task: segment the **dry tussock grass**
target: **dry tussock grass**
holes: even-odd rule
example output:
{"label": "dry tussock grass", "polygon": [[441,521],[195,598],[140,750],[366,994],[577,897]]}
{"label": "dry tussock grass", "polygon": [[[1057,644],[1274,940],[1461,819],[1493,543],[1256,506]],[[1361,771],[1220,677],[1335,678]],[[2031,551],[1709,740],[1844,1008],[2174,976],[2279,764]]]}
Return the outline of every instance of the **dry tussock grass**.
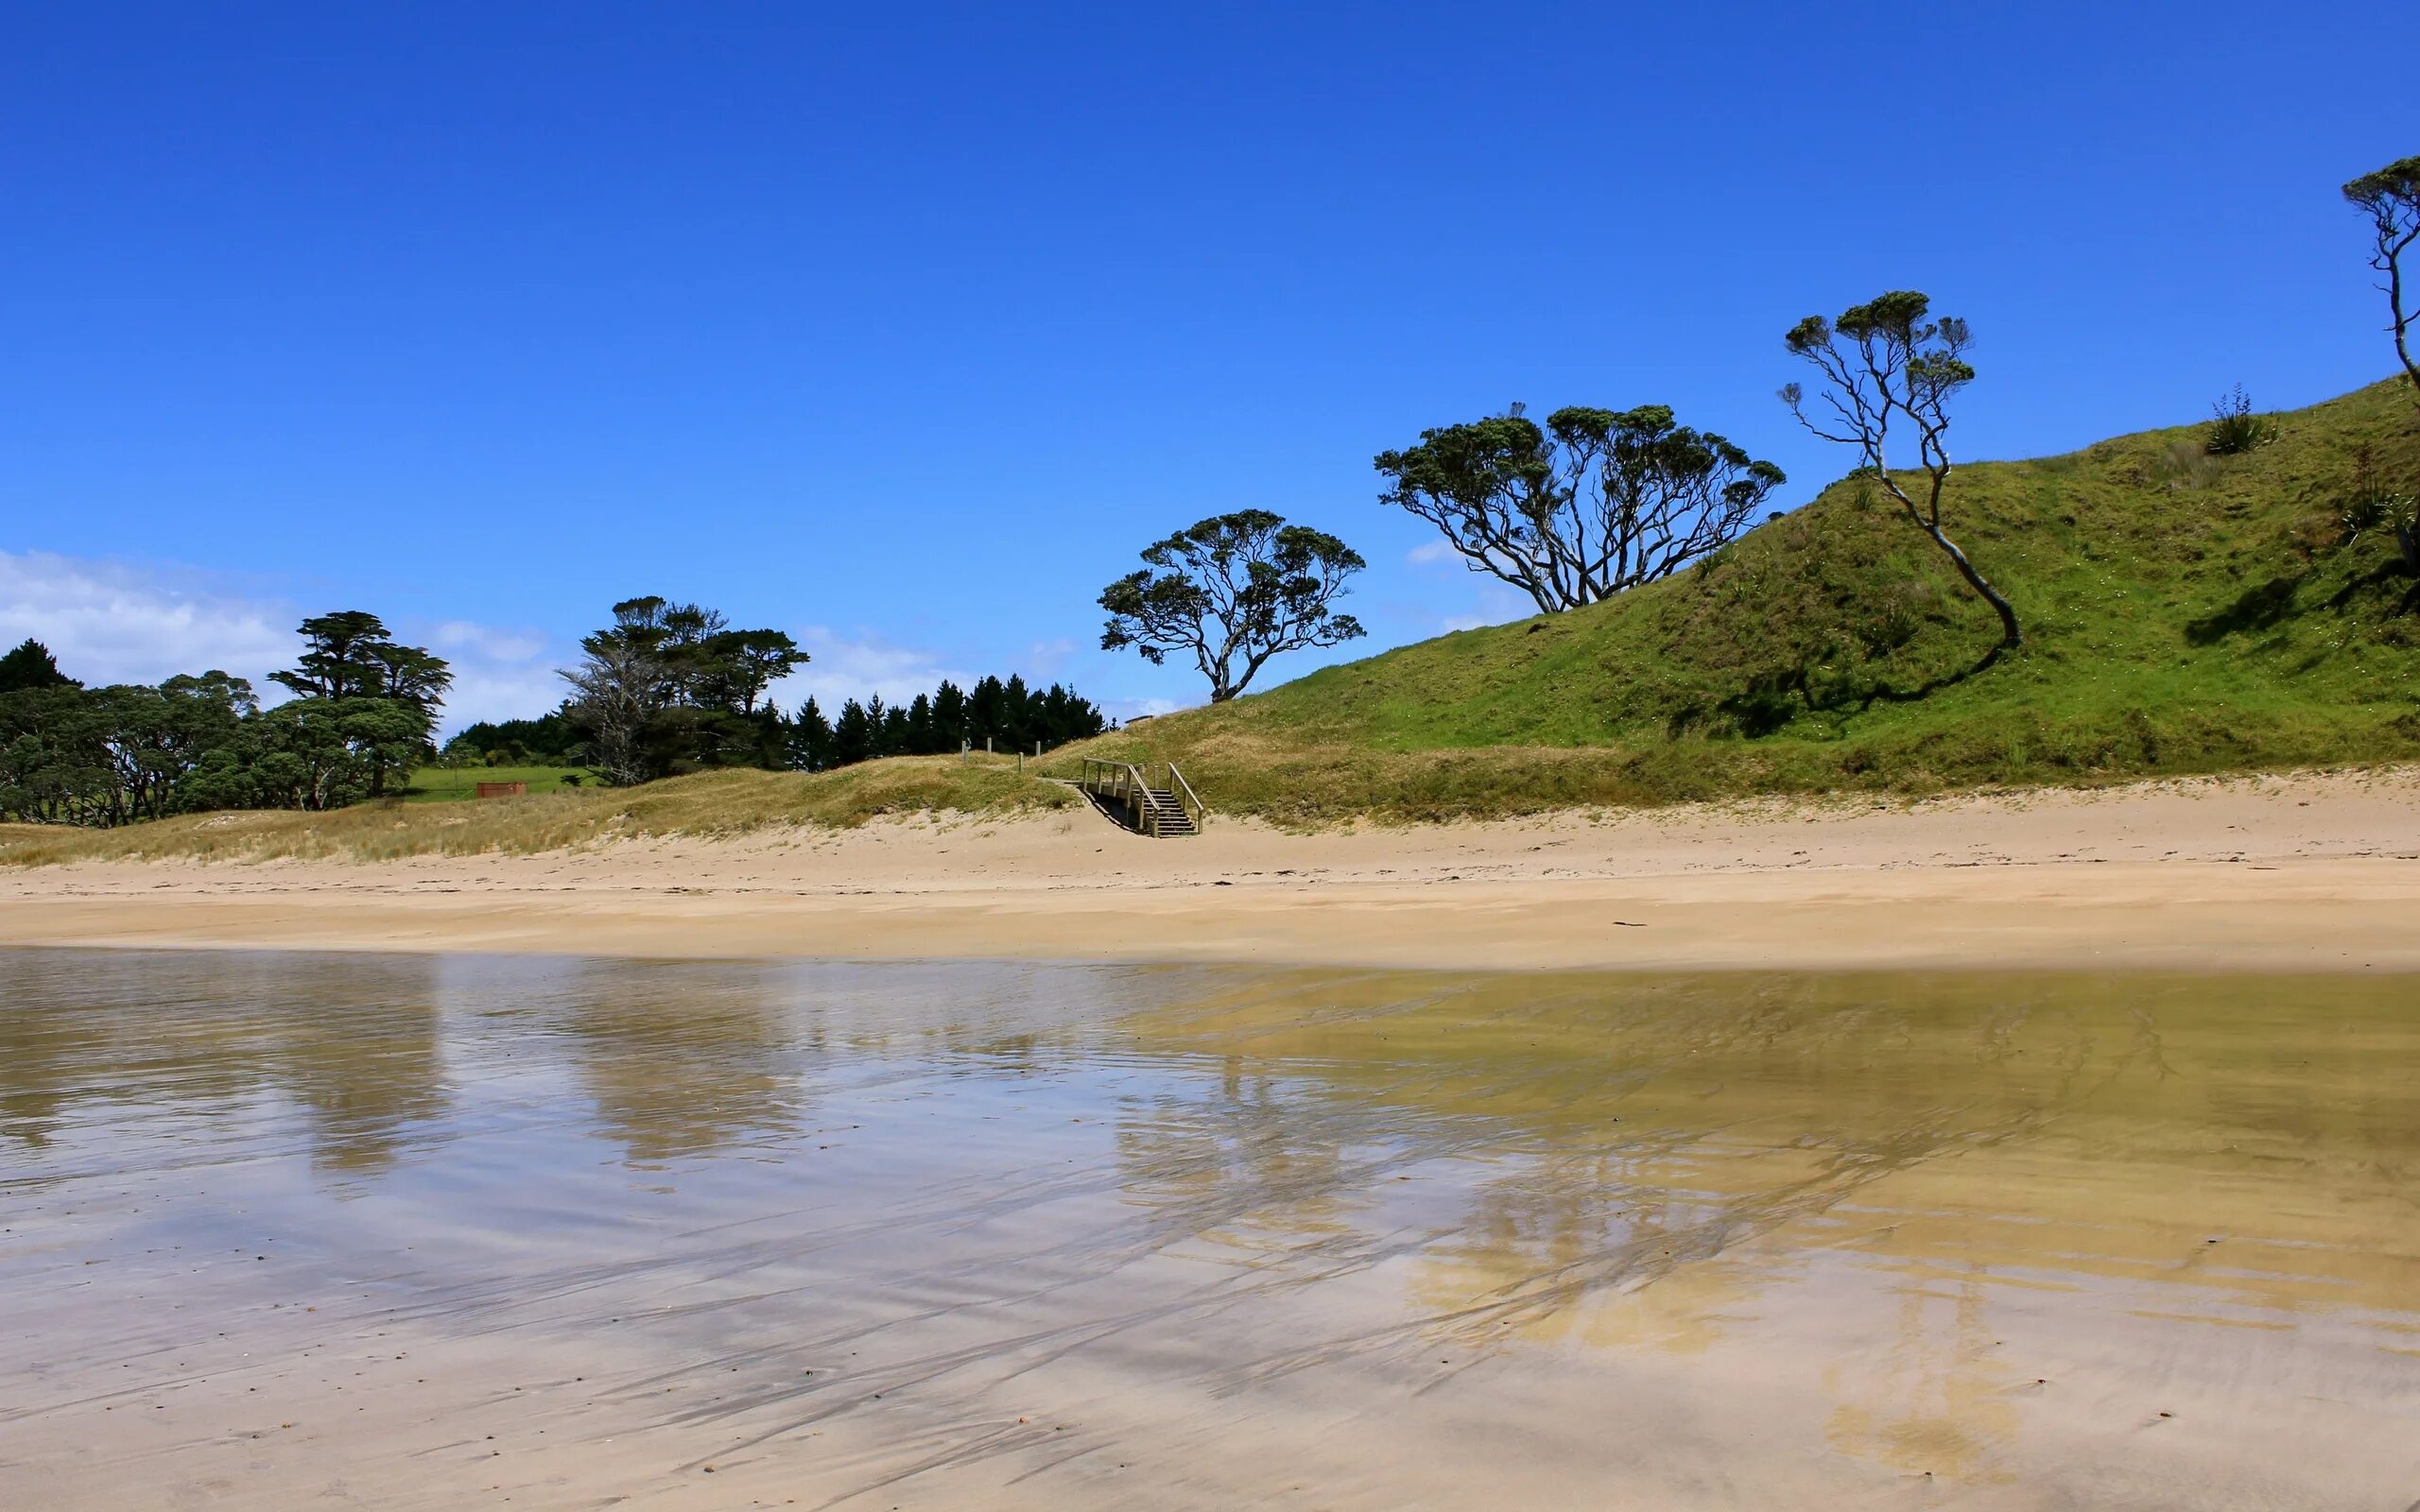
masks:
{"label": "dry tussock grass", "polygon": [[637,836],[722,836],[779,826],[853,827],[881,816],[941,811],[993,815],[1063,807],[1081,801],[1066,789],[1019,773],[1011,764],[933,757],[891,759],[820,775],[722,770],[620,790],[579,790],[465,803],[407,804],[391,799],[326,813],[230,812],[190,816],[111,831],[67,830],[49,826],[0,825],[0,864],[33,866],[83,860],[165,859],[255,861],[285,857],[380,861],[408,856],[539,852]]}

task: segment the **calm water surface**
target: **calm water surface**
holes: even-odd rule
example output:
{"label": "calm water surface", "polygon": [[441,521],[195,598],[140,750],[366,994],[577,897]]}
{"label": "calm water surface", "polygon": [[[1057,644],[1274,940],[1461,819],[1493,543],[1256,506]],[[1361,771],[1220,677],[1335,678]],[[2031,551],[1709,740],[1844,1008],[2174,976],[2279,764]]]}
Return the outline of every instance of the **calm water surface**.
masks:
{"label": "calm water surface", "polygon": [[812,967],[485,958],[0,951],[0,1506],[2411,1506],[2420,1499],[2420,983],[2393,979],[1487,975],[955,965]]}

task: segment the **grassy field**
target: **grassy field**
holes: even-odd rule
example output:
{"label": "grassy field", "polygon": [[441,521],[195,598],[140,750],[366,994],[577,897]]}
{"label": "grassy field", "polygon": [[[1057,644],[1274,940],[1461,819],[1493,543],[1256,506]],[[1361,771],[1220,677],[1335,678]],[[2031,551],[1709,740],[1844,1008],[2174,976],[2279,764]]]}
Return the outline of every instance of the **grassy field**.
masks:
{"label": "grassy field", "polygon": [[2152,775],[2359,764],[2420,757],[2420,592],[2384,539],[2342,547],[2337,519],[2362,445],[2395,486],[2420,490],[2420,427],[2408,387],[2396,381],[2276,419],[2273,443],[2233,457],[2205,455],[2201,424],[2120,438],[2064,456],[1963,467],[1952,477],[1950,529],[2019,606],[2031,644],[1986,671],[1966,675],[1996,638],[1994,618],[1879,491],[1848,480],[1694,570],[1591,609],[1447,636],[1315,674],[1228,706],[1169,716],[1060,753],[1049,769],[1064,776],[1083,755],[1178,761],[1213,808],[1311,825],[1352,814],[1418,820],[1833,788],[1910,793],[1995,784],[2085,783]]}
{"label": "grassy field", "polygon": [[852,826],[889,815],[994,816],[1074,806],[1083,801],[1067,788],[1019,773],[1012,757],[977,757],[964,764],[957,757],[900,758],[814,775],[740,770],[712,772],[618,790],[583,788],[479,803],[441,804],[391,799],[323,813],[223,811],[103,832],[0,824],[0,865],[38,865],[62,861],[182,857],[211,860],[330,857],[376,860],[421,854],[525,853],[636,836],[722,836],[782,825]]}
{"label": "grassy field", "polygon": [[[577,789],[595,783],[596,775],[584,767],[507,766],[499,767],[424,767],[414,771],[404,799],[412,802],[474,801],[477,783],[520,782],[527,784],[527,796]],[[578,782],[567,782],[566,778],[578,778]]]}

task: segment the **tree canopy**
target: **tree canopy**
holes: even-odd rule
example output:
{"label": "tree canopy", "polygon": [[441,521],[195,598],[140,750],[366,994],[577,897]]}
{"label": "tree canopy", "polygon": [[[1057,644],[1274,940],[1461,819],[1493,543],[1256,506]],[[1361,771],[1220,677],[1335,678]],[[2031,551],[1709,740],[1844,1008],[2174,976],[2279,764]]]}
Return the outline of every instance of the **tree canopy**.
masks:
{"label": "tree canopy", "polygon": [[1143,550],[1145,568],[1109,584],[1098,601],[1110,614],[1100,643],[1103,649],[1135,648],[1156,665],[1171,652],[1190,653],[1211,685],[1211,702],[1224,702],[1242,693],[1268,660],[1288,650],[1334,645],[1365,634],[1356,618],[1333,610],[1347,580],[1366,565],[1362,558],[1334,536],[1294,524],[1267,510],[1250,509],[1206,519]]}
{"label": "tree canopy", "polygon": [[32,641],[0,660],[0,816],[34,822],[112,825],[208,809],[248,807],[333,808],[388,792],[391,780],[426,757],[435,712],[451,677],[444,662],[423,648],[397,644],[375,615],[346,610],[302,622],[303,650],[295,667],[272,676],[298,696],[263,710],[249,680],[217,671],[171,677],[158,685],[120,684],[88,689],[60,672],[47,651]]}
{"label": "tree canopy", "polygon": [[1380,500],[1432,524],[1468,565],[1526,592],[1545,613],[1581,607],[1665,576],[1736,539],[1755,523],[1771,492],[1787,480],[1776,465],[1756,459],[1720,435],[1681,426],[1669,407],[1652,404],[1620,411],[1576,406],[1555,410],[1541,427],[1515,405],[1508,414],[1426,431],[1413,447],[1379,454],[1374,465],[1392,482]]}
{"label": "tree canopy", "polygon": [[783,735],[778,711],[762,701],[767,688],[809,659],[789,635],[773,629],[733,630],[720,611],[650,595],[625,600],[612,606],[613,623],[582,639],[583,662],[561,674],[573,689],[562,713],[586,740],[594,762],[612,782],[629,784],[719,765],[780,765]]}
{"label": "tree canopy", "polygon": [[1037,693],[1019,675],[1007,678],[985,677],[966,692],[945,679],[931,695],[920,693],[905,703],[887,703],[877,695],[861,701],[851,697],[829,720],[812,697],[804,701],[787,728],[788,765],[797,769],[821,771],[888,756],[948,754],[968,747],[1021,751],[1049,747],[1101,733],[1107,723],[1095,704],[1057,683]]}

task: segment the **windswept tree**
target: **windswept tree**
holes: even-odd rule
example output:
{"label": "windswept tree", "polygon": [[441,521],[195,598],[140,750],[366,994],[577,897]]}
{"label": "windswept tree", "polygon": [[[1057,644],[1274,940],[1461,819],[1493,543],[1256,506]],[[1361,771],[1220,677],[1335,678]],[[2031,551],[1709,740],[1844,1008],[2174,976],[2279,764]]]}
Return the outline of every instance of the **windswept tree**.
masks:
{"label": "windswept tree", "polygon": [[[1946,445],[1950,401],[1976,374],[1963,355],[1973,340],[1965,320],[1952,317],[1929,318],[1929,299],[1918,291],[1893,291],[1845,311],[1834,321],[1809,315],[1786,333],[1788,349],[1822,372],[1821,411],[1809,414],[1810,398],[1797,382],[1785,386],[1779,395],[1803,425],[1818,438],[1858,448],[1861,473],[1887,492],[1949,559],[1964,581],[1996,610],[2003,634],[1993,654],[2023,645],[2016,610],[1944,529],[1944,492],[1953,466]],[[1913,495],[1891,469],[1889,449],[1894,420],[1904,421],[1901,435],[1911,434],[1924,480]]]}
{"label": "windswept tree", "polygon": [[[2412,385],[2414,403],[2420,404],[2420,361],[2415,361],[2411,343],[2411,329],[2420,322],[2420,300],[2407,300],[2404,259],[2420,240],[2420,155],[2399,160],[2342,186],[2346,200],[2372,217],[2374,244],[2370,264],[2383,278],[2379,287],[2388,300],[2391,331],[2396,352]],[[2420,269],[2414,269],[2414,281],[2420,281]]]}
{"label": "windswept tree", "polygon": [[1680,425],[1668,406],[1646,405],[1623,411],[1574,406],[1556,410],[1541,428],[1515,404],[1509,414],[1424,432],[1416,446],[1377,455],[1374,465],[1392,482],[1380,500],[1433,524],[1468,566],[1527,592],[1545,613],[1581,607],[1664,576],[1752,528],[1771,492],[1786,481],[1779,467],[1753,458],[1723,437]]}
{"label": "windswept tree", "polygon": [[1269,659],[1288,650],[1335,645],[1366,633],[1353,616],[1333,611],[1348,579],[1367,563],[1335,536],[1288,524],[1273,512],[1251,509],[1206,519],[1147,548],[1140,554],[1147,567],[1109,584],[1098,601],[1110,614],[1100,644],[1106,650],[1133,646],[1153,664],[1163,664],[1170,652],[1189,653],[1211,685],[1211,702],[1225,702],[1241,694]]}

